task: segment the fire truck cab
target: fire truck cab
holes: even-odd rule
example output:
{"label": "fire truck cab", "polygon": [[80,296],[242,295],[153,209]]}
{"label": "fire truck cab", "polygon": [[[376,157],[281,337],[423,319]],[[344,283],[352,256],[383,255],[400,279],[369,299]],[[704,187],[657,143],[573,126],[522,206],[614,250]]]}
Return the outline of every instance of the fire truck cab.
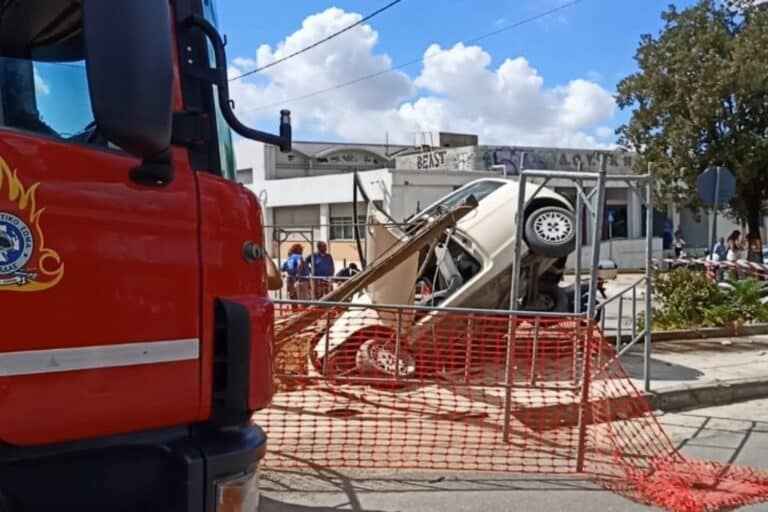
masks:
{"label": "fire truck cab", "polygon": [[217,31],[213,0],[7,0],[0,2],[0,512],[51,510],[104,511],[208,511],[255,510],[258,466],[267,446],[264,432],[250,421],[253,412],[268,405],[273,393],[272,358],[273,308],[267,297],[262,218],[258,200],[236,181],[230,128],[245,137],[291,149],[290,113],[281,111],[278,136],[245,127],[234,114],[228,94],[224,43]]}

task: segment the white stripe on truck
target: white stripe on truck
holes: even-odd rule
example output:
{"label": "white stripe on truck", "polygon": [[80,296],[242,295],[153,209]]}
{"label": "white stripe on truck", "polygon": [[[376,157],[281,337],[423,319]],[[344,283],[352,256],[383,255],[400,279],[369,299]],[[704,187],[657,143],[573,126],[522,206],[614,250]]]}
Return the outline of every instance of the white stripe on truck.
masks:
{"label": "white stripe on truck", "polygon": [[37,374],[93,369],[193,360],[199,358],[199,340],[195,338],[169,340],[98,346],[11,352],[0,353],[0,377],[9,376]]}

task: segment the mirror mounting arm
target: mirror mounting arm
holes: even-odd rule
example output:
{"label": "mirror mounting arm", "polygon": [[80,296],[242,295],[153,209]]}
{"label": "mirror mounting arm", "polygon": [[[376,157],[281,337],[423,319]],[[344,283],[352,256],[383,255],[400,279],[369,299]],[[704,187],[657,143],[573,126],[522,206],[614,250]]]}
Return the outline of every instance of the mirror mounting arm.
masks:
{"label": "mirror mounting arm", "polygon": [[221,36],[213,25],[199,15],[191,15],[183,21],[183,27],[200,29],[206,36],[213,47],[215,60],[214,67],[209,69],[197,69],[189,71],[201,80],[217,85],[219,107],[225,120],[235,132],[246,138],[278,146],[282,152],[290,152],[292,145],[292,130],[289,110],[280,110],[280,121],[279,136],[245,126],[236,116],[232,109],[229,92],[224,44]]}

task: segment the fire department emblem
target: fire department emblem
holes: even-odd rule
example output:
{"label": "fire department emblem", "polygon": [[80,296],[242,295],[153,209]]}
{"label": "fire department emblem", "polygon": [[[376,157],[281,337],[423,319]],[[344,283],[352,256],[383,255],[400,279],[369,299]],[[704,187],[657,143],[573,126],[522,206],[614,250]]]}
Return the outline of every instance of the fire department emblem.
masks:
{"label": "fire department emblem", "polygon": [[10,169],[4,160],[0,157],[0,291],[40,291],[56,285],[63,276],[63,265],[57,252],[43,245],[43,234],[40,222],[44,210],[38,207],[36,199],[37,183],[26,188],[15,172]]}

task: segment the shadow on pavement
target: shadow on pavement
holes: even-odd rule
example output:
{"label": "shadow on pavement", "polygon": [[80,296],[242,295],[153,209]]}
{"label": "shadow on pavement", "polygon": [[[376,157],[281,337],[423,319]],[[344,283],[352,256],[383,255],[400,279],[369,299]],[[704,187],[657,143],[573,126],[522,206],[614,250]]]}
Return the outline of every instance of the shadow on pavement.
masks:
{"label": "shadow on pavement", "polygon": [[349,503],[343,503],[336,506],[309,506],[289,503],[273,499],[266,496],[261,496],[259,506],[259,512],[332,512],[342,510],[349,510],[361,512],[388,512],[388,511],[368,509],[358,508],[341,508],[350,505]]}
{"label": "shadow on pavement", "polygon": [[[651,358],[651,372],[654,380],[669,381],[693,381],[703,376],[703,372],[694,368],[667,362]],[[631,378],[636,379],[643,379],[643,358],[642,354],[630,353],[622,356],[621,362]]]}
{"label": "shadow on pavement", "polygon": [[261,512],[326,512],[344,510],[363,512],[385,512],[377,508],[364,508],[359,497],[366,494],[385,495],[449,492],[453,493],[536,492],[559,492],[600,491],[585,478],[574,476],[544,477],[537,475],[482,474],[439,472],[425,472],[402,474],[380,471],[347,471],[343,472],[317,467],[303,469],[263,471],[261,479]]}

